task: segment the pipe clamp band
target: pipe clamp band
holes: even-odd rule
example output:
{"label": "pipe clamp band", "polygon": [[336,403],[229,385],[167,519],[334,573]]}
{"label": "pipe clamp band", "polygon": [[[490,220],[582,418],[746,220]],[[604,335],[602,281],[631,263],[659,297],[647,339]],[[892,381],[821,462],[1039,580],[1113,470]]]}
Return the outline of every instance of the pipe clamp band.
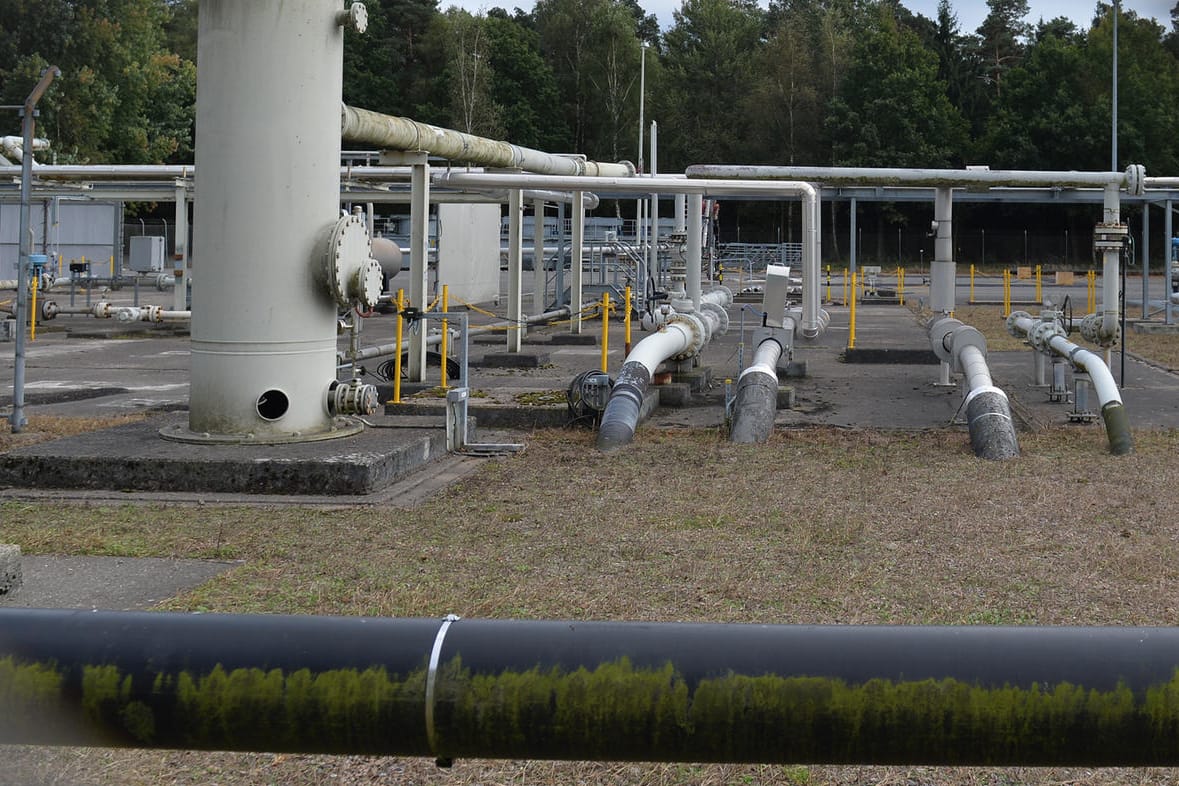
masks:
{"label": "pipe clamp band", "polygon": [[993,385],[977,387],[970,391],[963,402],[963,406],[968,406],[975,397],[984,393],[997,393],[1003,400],[1007,400],[1007,395],[1003,390]]}
{"label": "pipe clamp band", "polygon": [[1011,422],[1012,420],[1011,416],[1005,413],[999,412],[984,412],[977,415],[969,421],[969,426],[984,418],[993,417]]}
{"label": "pipe clamp band", "polygon": [[435,638],[429,659],[425,690],[425,728],[428,745],[432,754],[437,756],[437,746],[434,713],[434,698],[437,672],[442,648],[448,630],[452,623],[457,621],[461,618],[450,613],[444,618]]}

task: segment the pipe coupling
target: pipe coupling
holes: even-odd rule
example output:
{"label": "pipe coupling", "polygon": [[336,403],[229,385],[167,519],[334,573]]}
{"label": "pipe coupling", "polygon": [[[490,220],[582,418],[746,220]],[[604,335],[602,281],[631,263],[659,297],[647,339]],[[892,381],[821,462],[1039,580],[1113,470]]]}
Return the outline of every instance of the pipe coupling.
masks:
{"label": "pipe coupling", "polygon": [[1065,332],[1058,322],[1052,320],[1037,322],[1028,334],[1029,341],[1036,350],[1046,354],[1051,353],[1050,340],[1057,336],[1065,336]]}
{"label": "pipe coupling", "polygon": [[710,338],[710,332],[705,320],[694,313],[678,313],[671,316],[668,320],[667,325],[681,325],[685,327],[690,335],[690,344],[685,350],[668,358],[678,361],[689,359],[698,355]]}
{"label": "pipe coupling", "polygon": [[334,381],[329,385],[328,394],[328,410],[331,415],[371,415],[377,413],[379,402],[379,398],[376,386],[361,383],[357,379],[346,383]]}

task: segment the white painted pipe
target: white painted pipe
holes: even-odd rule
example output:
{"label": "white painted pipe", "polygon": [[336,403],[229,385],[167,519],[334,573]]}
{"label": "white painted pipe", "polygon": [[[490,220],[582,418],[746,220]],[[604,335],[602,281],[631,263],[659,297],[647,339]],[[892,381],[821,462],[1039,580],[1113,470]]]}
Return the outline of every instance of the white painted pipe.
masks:
{"label": "white painted pipe", "polygon": [[[597,447],[604,451],[616,450],[631,442],[639,421],[647,388],[659,365],[666,360],[680,358],[686,359],[697,354],[713,335],[724,331],[728,325],[722,320],[723,306],[713,302],[703,301],[700,311],[694,313],[673,315],[657,332],[645,338],[635,345],[623,364],[602,417],[597,440]],[[732,293],[722,287],[719,297],[726,306],[730,301]]]}
{"label": "white painted pipe", "polygon": [[930,270],[930,306],[932,311],[950,314],[956,309],[956,273],[953,252],[952,225],[952,190],[947,187],[938,187],[935,192],[935,213],[934,218],[936,229],[934,248],[934,257]]}
{"label": "white painted pipe", "polygon": [[967,169],[916,169],[849,167],[763,166],[694,165],[685,170],[688,177],[710,177],[748,179],[801,180],[832,185],[916,185],[934,187],[961,187],[972,185],[1003,187],[1057,186],[1062,187],[1103,187],[1110,184],[1135,190],[1141,188],[1142,172],[1140,167],[1131,166],[1126,172],[1098,172]]}
{"label": "white painted pipe", "polygon": [[[704,196],[770,196],[799,198],[803,203],[803,211],[810,223],[804,226],[804,277],[803,311],[800,327],[804,337],[816,337],[823,329],[823,322],[819,312],[821,281],[820,264],[818,198],[816,189],[809,183],[799,181],[715,179],[669,176],[623,178],[609,177],[561,177],[537,175],[450,172],[434,174],[434,183],[443,187],[484,189],[489,188],[520,188],[537,187],[561,190],[591,190],[599,192],[645,194],[653,192]],[[689,243],[693,233],[688,231]]]}
{"label": "white painted pipe", "polygon": [[[1102,345],[1112,345],[1117,339],[1119,331],[1120,250],[1105,250],[1103,254],[1102,319],[1100,337]],[[1104,192],[1104,208],[1103,222],[1110,226],[1120,224],[1120,204],[1119,191],[1116,185],[1106,185]]]}
{"label": "white painted pipe", "polygon": [[1121,396],[1109,367],[1100,356],[1069,341],[1059,326],[1037,332],[1037,325],[1044,324],[1025,312],[1014,312],[1008,319],[1009,330],[1018,337],[1026,337],[1037,351],[1048,353],[1052,352],[1067,359],[1075,366],[1088,373],[1101,407],[1101,413],[1106,427],[1111,453],[1121,455],[1132,452],[1133,446],[1128,419]]}

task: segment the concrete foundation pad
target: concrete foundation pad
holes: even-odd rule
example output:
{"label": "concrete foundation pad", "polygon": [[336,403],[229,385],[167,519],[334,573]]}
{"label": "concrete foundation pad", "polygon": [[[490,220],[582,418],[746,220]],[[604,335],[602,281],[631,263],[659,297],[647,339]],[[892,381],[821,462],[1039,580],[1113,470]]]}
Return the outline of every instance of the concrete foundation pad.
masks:
{"label": "concrete foundation pad", "polygon": [[377,426],[352,437],[287,445],[193,445],[166,441],[157,434],[161,427],[181,422],[175,415],[28,446],[0,456],[0,486],[29,488],[105,489],[147,491],[193,491],[268,494],[341,495],[374,493],[434,459],[445,454],[445,433],[436,418],[378,417],[368,420]]}
{"label": "concrete foundation pad", "polygon": [[0,544],[0,598],[6,597],[17,591],[22,585],[21,551],[19,546],[11,544]]}
{"label": "concrete foundation pad", "polygon": [[778,409],[793,409],[796,402],[796,397],[795,388],[788,386],[779,386],[777,393],[776,405]]}
{"label": "concrete foundation pad", "polygon": [[690,384],[681,382],[673,382],[667,384],[658,386],[659,404],[668,407],[683,407],[687,406],[691,403],[692,393],[692,388]]}

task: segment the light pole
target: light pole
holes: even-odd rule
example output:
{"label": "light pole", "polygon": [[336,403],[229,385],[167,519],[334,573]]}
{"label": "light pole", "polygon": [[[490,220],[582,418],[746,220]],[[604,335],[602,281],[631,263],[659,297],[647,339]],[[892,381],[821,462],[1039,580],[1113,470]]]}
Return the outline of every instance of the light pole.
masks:
{"label": "light pole", "polygon": [[1113,9],[1112,54],[1112,94],[1111,98],[1112,108],[1111,133],[1111,171],[1118,171],[1118,26],[1118,19],[1120,15],[1120,0],[1114,0]]}
{"label": "light pole", "polygon": [[645,58],[646,52],[649,46],[649,42],[643,41],[641,45],[640,84],[640,100],[638,129],[639,133],[638,138],[638,173],[642,174],[644,170],[644,125],[645,103]]}

